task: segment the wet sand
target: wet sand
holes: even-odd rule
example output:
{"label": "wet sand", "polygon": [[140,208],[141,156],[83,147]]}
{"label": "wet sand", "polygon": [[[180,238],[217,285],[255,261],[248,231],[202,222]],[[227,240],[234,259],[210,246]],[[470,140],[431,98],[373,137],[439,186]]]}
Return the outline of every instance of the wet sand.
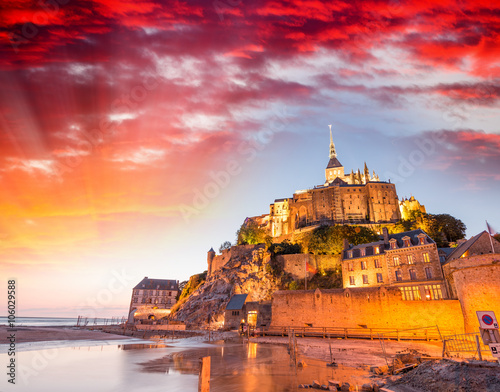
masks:
{"label": "wet sand", "polygon": [[[76,329],[69,327],[17,327],[15,333],[16,343],[51,341],[70,340],[70,341],[79,340],[113,340],[124,339],[123,335],[112,334],[99,331],[94,331],[83,329]],[[8,342],[7,337],[13,332],[7,331],[7,326],[0,326],[0,344],[7,344]]]}
{"label": "wet sand", "polygon": [[[386,365],[386,361],[380,341],[376,340],[331,339],[332,353],[333,359],[336,363],[351,367],[360,368],[368,368],[371,366],[381,366]],[[442,343],[436,342],[384,341],[387,359],[391,365],[394,355],[409,349],[414,350],[431,357],[441,357],[442,351]],[[328,362],[330,362],[330,352],[328,339],[312,338],[297,338],[297,342],[300,356],[308,357]],[[288,337],[259,337],[251,340],[257,343],[281,344],[288,345]]]}

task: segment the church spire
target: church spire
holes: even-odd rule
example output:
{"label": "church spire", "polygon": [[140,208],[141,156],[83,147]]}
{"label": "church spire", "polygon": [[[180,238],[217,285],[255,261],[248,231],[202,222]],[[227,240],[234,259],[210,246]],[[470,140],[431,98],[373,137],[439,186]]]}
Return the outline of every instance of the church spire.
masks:
{"label": "church spire", "polygon": [[331,125],[329,125],[330,133],[330,147],[329,158],[332,159],[337,157],[337,156],[334,143],[333,142],[332,132]]}

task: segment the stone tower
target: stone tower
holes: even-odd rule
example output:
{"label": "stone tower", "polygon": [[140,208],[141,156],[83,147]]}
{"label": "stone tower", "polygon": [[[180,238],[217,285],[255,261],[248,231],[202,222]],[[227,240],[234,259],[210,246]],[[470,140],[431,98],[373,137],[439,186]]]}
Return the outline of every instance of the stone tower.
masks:
{"label": "stone tower", "polygon": [[207,253],[207,262],[208,266],[207,275],[210,276],[212,272],[212,264],[216,254],[212,247]]}
{"label": "stone tower", "polygon": [[329,124],[330,132],[329,162],[325,171],[326,183],[329,183],[333,181],[339,176],[342,180],[344,177],[344,168],[337,158],[337,155],[333,141],[331,126]]}

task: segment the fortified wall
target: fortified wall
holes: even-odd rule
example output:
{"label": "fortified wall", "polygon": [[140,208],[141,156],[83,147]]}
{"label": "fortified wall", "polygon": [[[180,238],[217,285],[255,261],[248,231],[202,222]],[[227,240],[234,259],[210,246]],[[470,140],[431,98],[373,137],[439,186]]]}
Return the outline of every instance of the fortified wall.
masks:
{"label": "fortified wall", "polygon": [[498,318],[500,315],[500,253],[473,256],[456,259],[444,265],[443,269],[445,277],[449,283],[452,293],[459,299],[462,309],[465,325],[465,329],[467,333],[478,332],[479,324],[475,311],[494,311]]}
{"label": "fortified wall", "polygon": [[[306,262],[309,267],[309,277],[311,274],[311,270],[330,270],[341,269],[341,255],[324,255],[302,254],[289,254],[287,255],[280,255],[276,256],[277,261],[283,266],[284,272],[289,273],[296,279],[303,279],[306,271]],[[208,276],[212,275],[226,265],[231,259],[235,259],[243,257],[249,257],[254,250],[266,248],[263,243],[258,245],[244,245],[234,246],[229,249],[223,250],[221,255],[216,255],[214,251],[209,251],[207,257],[207,265]]]}
{"label": "fortified wall", "polygon": [[207,259],[208,266],[207,273],[207,277],[211,276],[215,272],[223,267],[232,259],[242,258],[249,257],[252,253],[254,251],[258,249],[264,249],[266,245],[262,244],[256,245],[244,245],[234,246],[228,249],[222,251],[221,255],[217,255],[212,250],[208,252]]}
{"label": "fortified wall", "polygon": [[314,327],[327,327],[358,328],[362,326],[368,328],[380,328],[405,329],[434,326],[438,326],[442,331],[453,331],[457,333],[463,333],[464,327],[461,307],[459,300],[409,301],[403,301],[399,288],[385,287],[375,287],[371,288],[318,290],[313,291],[278,291],[273,294],[272,307],[272,326],[297,326],[302,327],[309,323]]}
{"label": "fortified wall", "polygon": [[276,260],[283,266],[283,270],[287,273],[290,273],[294,279],[304,279],[307,270],[306,263],[309,267],[308,277],[312,274],[311,269],[322,271],[341,269],[341,255],[324,255],[302,254],[288,254],[286,255],[280,255],[276,256]]}

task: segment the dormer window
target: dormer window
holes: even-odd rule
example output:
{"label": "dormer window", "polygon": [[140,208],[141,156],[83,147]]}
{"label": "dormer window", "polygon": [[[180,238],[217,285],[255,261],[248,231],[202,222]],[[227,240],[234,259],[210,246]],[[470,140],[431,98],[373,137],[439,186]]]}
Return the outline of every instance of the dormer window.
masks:
{"label": "dormer window", "polygon": [[353,251],[351,250],[349,251],[348,252],[348,258],[352,258],[353,256]]}
{"label": "dormer window", "polygon": [[362,248],[360,249],[361,255],[362,256],[366,256],[366,248]]}
{"label": "dormer window", "polygon": [[419,236],[419,244],[422,245],[426,244],[426,239],[425,234],[424,236],[423,234]]}
{"label": "dormer window", "polygon": [[375,246],[374,249],[374,253],[376,254],[380,254],[380,248],[379,246]]}
{"label": "dormer window", "polygon": [[393,239],[389,241],[390,243],[390,249],[396,249],[397,247],[397,241],[394,239]]}
{"label": "dormer window", "polygon": [[405,247],[409,247],[413,244],[411,244],[411,240],[410,237],[404,237],[403,239],[404,245]]}

